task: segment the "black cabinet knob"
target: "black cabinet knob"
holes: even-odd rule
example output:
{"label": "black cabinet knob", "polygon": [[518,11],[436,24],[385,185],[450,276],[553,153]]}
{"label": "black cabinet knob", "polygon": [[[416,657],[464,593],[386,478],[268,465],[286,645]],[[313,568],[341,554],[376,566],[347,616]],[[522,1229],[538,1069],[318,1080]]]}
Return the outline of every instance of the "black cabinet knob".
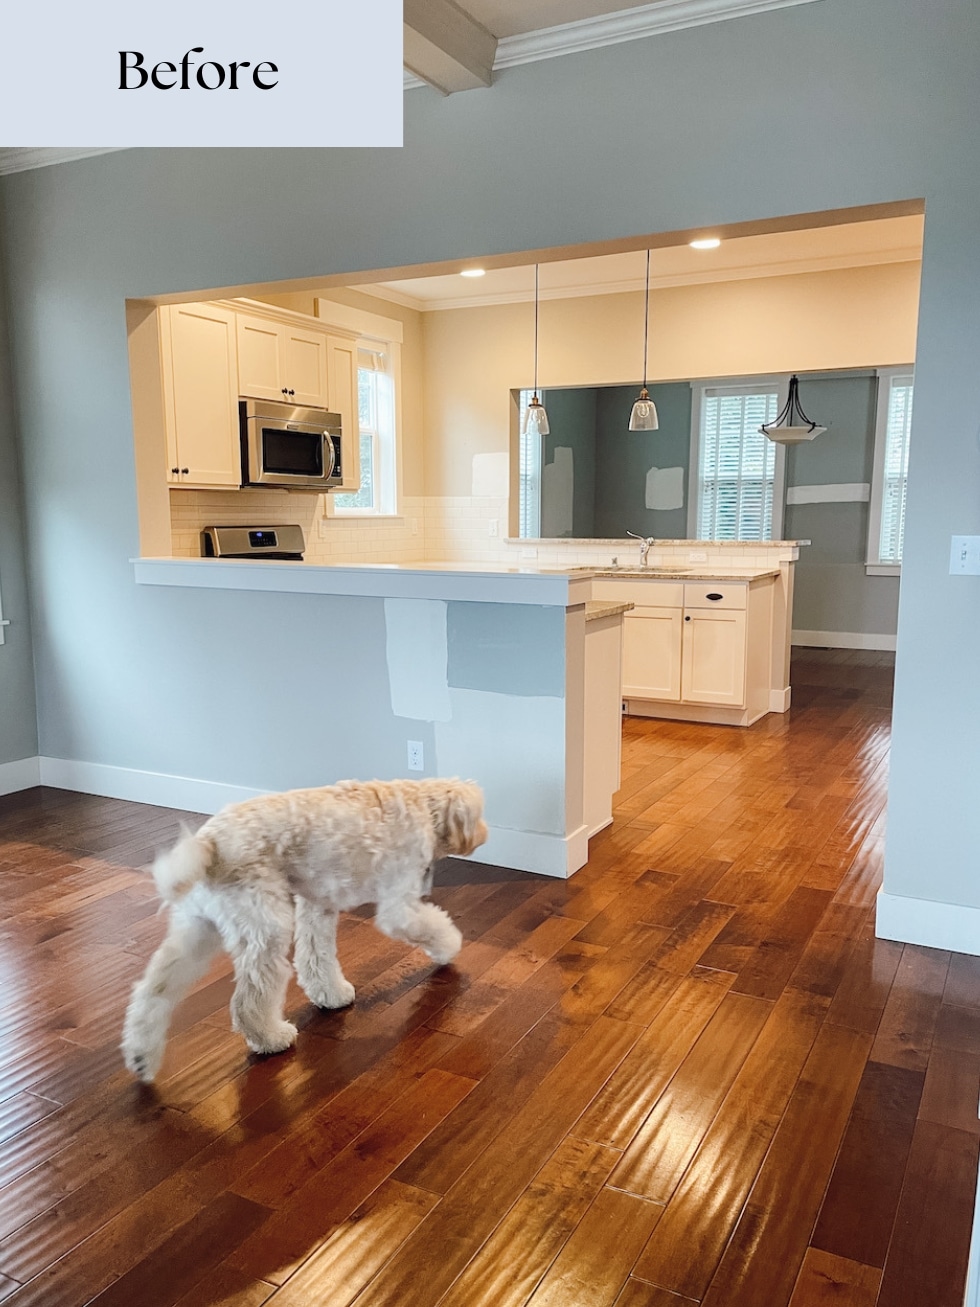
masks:
{"label": "black cabinet knob", "polygon": [[171,469],[171,473],[174,474],[178,474],[180,469],[177,467],[172,467]]}
{"label": "black cabinet knob", "polygon": [[685,617],[685,621],[690,622],[692,619],[690,615],[686,615]]}
{"label": "black cabinet knob", "polygon": [[292,397],[295,393],[294,389],[289,389],[288,394]]}
{"label": "black cabinet knob", "polygon": [[181,474],[188,475],[189,473],[189,468],[185,467],[180,469],[181,473]]}

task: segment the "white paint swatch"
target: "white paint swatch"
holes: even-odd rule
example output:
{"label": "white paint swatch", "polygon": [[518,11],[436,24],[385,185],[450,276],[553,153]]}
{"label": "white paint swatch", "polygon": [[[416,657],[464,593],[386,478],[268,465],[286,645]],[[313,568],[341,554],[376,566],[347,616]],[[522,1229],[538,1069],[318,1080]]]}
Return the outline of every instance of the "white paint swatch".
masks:
{"label": "white paint swatch", "polygon": [[680,467],[661,469],[652,466],[647,473],[645,487],[645,508],[656,510],[682,509],[684,503],[683,490],[684,469]]}
{"label": "white paint swatch", "polygon": [[386,598],[384,604],[386,631],[386,651],[391,707],[395,716],[423,721],[450,721],[452,716],[448,680],[447,603],[441,600]]}
{"label": "white paint swatch", "polygon": [[475,454],[472,460],[472,496],[477,497],[507,498],[509,494],[509,454],[505,451]]}

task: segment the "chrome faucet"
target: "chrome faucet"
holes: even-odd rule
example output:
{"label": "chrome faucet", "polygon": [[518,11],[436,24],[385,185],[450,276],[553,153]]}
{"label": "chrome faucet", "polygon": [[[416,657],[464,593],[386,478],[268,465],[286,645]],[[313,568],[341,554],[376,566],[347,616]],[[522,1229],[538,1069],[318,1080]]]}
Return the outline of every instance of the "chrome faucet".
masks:
{"label": "chrome faucet", "polygon": [[640,541],[640,567],[646,566],[649,551],[657,542],[656,538],[652,537],[643,537],[627,530],[626,534],[631,537]]}

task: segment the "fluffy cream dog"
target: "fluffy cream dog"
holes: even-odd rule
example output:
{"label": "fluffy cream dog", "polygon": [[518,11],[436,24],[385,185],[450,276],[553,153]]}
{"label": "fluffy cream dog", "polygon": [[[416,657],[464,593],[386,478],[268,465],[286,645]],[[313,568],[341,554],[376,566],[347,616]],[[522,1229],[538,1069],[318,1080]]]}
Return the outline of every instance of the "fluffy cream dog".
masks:
{"label": "fluffy cream dog", "polygon": [[132,993],[125,1021],[122,1049],[127,1067],[143,1081],[151,1082],[160,1068],[172,1011],[222,946],[233,958],[236,981],[231,1007],[233,1024],[255,1053],[276,1053],[293,1045],[298,1029],[283,1016],[291,942],[298,980],[312,1002],[322,1008],[340,1008],[353,1002],[355,990],[343,974],[336,955],[337,912],[370,902],[376,904],[375,924],[385,934],[424,949],[440,966],[452,960],[461,948],[462,936],[446,912],[421,897],[430,890],[432,862],[447,855],[468,856],[487,839],[482,792],[473,782],[427,778],[419,781],[353,782],[264,796],[226,807],[156,860],[153,873],[160,896],[170,910],[169,931]]}

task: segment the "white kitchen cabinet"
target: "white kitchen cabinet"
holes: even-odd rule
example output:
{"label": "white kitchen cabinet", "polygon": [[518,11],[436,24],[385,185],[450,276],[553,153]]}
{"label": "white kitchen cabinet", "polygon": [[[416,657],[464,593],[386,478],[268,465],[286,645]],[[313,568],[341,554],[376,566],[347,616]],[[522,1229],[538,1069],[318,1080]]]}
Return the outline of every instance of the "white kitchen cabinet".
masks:
{"label": "white kitchen cabinet", "polygon": [[212,304],[198,303],[164,307],[159,310],[168,483],[189,488],[204,487],[238,488],[242,482],[239,431],[236,324],[234,312]]}
{"label": "white kitchen cabinet", "polygon": [[247,397],[293,403],[299,406],[330,408],[328,373],[328,339],[325,332],[296,323],[267,317],[237,313],[238,377],[239,394]]}
{"label": "white kitchen cabinet", "polygon": [[746,726],[770,710],[774,577],[686,582],[640,578],[608,579],[598,575],[593,582],[593,599],[633,602],[635,608],[624,619],[623,698],[630,713]]}

